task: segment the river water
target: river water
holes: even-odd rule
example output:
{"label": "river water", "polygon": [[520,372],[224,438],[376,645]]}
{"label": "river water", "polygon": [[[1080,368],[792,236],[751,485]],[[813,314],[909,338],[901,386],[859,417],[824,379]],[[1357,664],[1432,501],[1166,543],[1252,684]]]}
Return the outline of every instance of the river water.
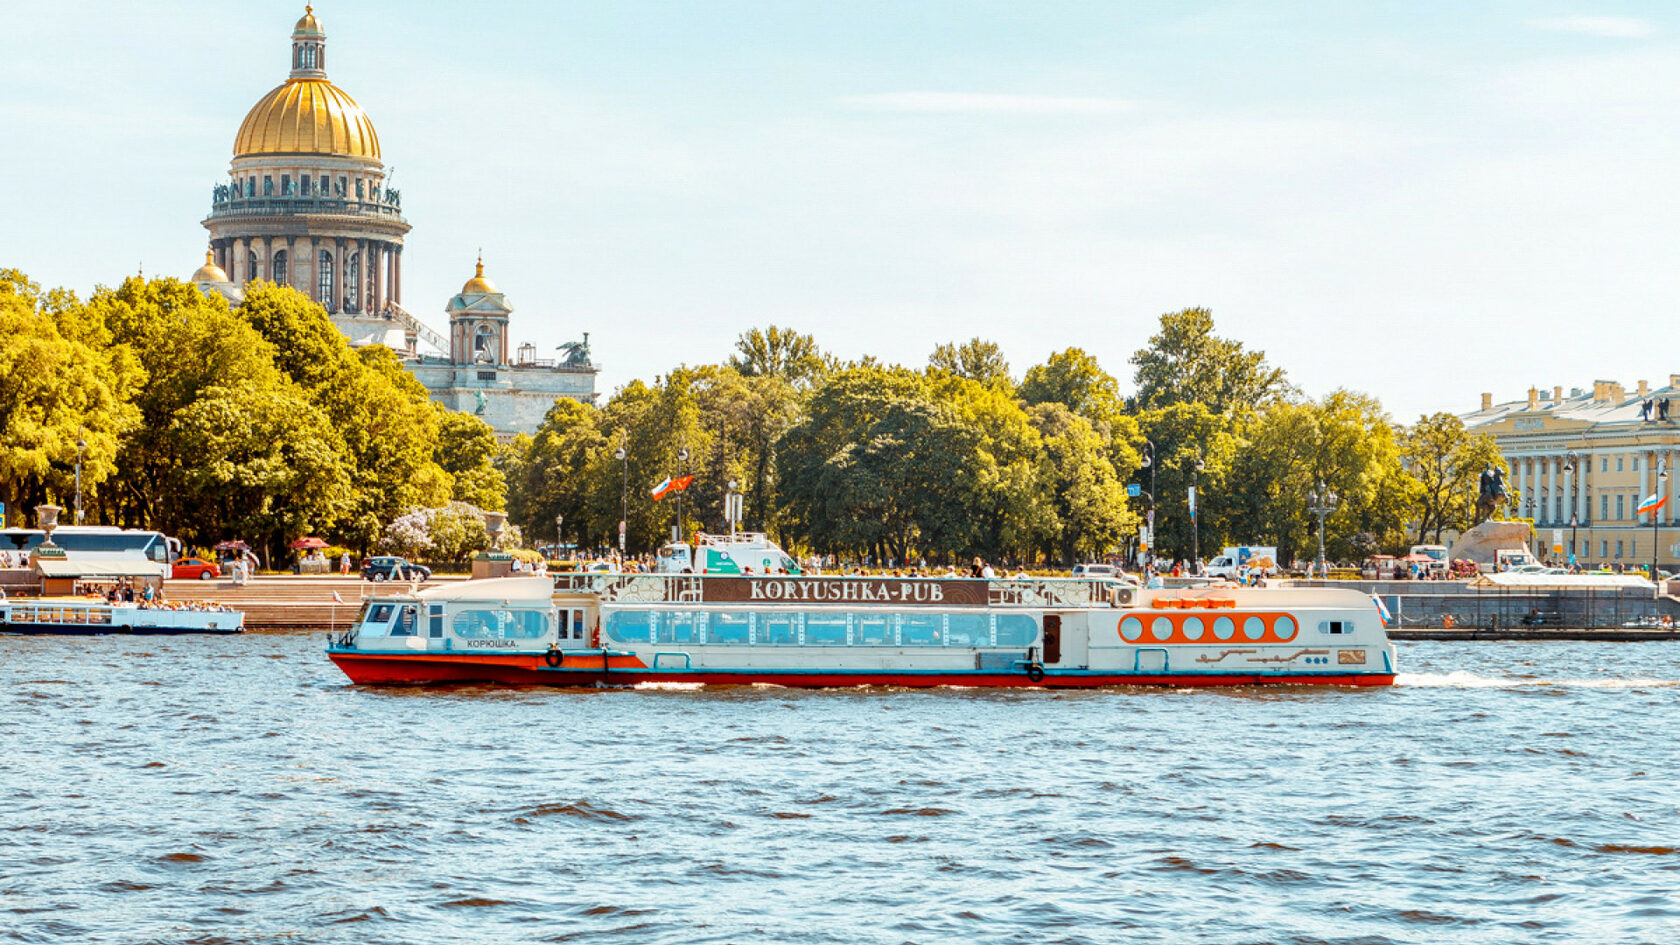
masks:
{"label": "river water", "polygon": [[1118,690],[1083,693],[924,691],[374,689],[351,687],[321,653],[322,634],[253,634],[235,638],[0,638],[0,942],[105,943],[336,942],[913,943],[1353,943],[1674,942],[1680,939],[1680,746],[1680,648],[1673,644],[1401,644],[1401,684],[1391,689]]}

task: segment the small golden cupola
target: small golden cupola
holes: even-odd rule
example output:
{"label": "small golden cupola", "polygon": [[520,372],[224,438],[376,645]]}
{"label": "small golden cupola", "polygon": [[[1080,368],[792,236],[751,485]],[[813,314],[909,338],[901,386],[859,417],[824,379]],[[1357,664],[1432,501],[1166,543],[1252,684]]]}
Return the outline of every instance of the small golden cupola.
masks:
{"label": "small golden cupola", "polygon": [[205,264],[193,274],[190,281],[196,284],[201,283],[227,283],[231,282],[226,272],[214,262],[214,250],[206,250]]}

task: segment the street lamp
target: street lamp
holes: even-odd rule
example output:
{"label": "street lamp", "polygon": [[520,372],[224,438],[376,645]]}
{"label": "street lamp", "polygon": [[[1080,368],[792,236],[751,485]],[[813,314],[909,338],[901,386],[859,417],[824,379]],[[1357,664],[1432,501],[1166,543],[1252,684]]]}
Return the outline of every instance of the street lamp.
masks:
{"label": "street lamp", "polygon": [[82,485],[82,468],[85,449],[87,444],[85,440],[85,432],[79,429],[77,442],[78,452],[75,473],[75,498],[74,523],[78,526],[82,524],[83,518]]}
{"label": "street lamp", "polygon": [[1308,511],[1316,515],[1318,519],[1318,547],[1317,566],[1321,577],[1327,577],[1325,545],[1325,522],[1326,516],[1333,513],[1339,505],[1338,497],[1321,479],[1313,490],[1309,490],[1309,502]]}
{"label": "street lamp", "polygon": [[621,462],[622,471],[621,492],[621,518],[618,531],[618,542],[621,561],[624,556],[626,548],[627,518],[627,453],[623,434],[621,434],[621,442],[614,454],[614,458]]}
{"label": "street lamp", "polygon": [[1199,556],[1199,516],[1197,510],[1197,495],[1199,483],[1199,473],[1206,468],[1199,449],[1193,468],[1192,484],[1188,496],[1188,507],[1192,523],[1193,552],[1192,573],[1201,574],[1201,564]]}
{"label": "street lamp", "polygon": [[[678,490],[677,495],[677,526],[676,533],[673,537],[673,541],[682,541],[686,533],[683,512],[683,490]],[[678,465],[677,478],[681,479],[690,456],[690,452],[685,443],[677,452]]]}
{"label": "street lamp", "polygon": [[1564,472],[1569,476],[1571,488],[1570,507],[1570,538],[1568,563],[1572,567],[1576,565],[1577,531],[1579,520],[1579,479],[1576,473],[1578,465],[1578,455],[1572,450],[1566,453],[1564,464]]}
{"label": "street lamp", "polygon": [[730,527],[731,538],[735,537],[737,524],[740,517],[740,495],[737,490],[738,484],[736,480],[732,479],[727,482],[725,515]]}
{"label": "street lamp", "polygon": [[[1653,532],[1652,547],[1652,560],[1650,572],[1652,583],[1658,583],[1658,572],[1657,567],[1660,517],[1659,512],[1661,504],[1659,500],[1659,505],[1651,510],[1651,520]],[[1661,497],[1666,489],[1665,484],[1668,477],[1667,460],[1661,462],[1657,476],[1657,485],[1656,496]]]}
{"label": "street lamp", "polygon": [[557,534],[556,545],[556,555],[560,554],[563,543],[563,527],[564,517],[563,513],[557,513],[555,518]]}
{"label": "street lamp", "polygon": [[1155,558],[1155,524],[1156,518],[1155,479],[1154,444],[1147,438],[1144,442],[1145,449],[1141,461],[1141,467],[1149,469],[1150,481],[1150,487],[1147,493],[1150,502],[1146,520],[1148,526],[1149,542],[1149,555],[1147,564],[1152,566]]}

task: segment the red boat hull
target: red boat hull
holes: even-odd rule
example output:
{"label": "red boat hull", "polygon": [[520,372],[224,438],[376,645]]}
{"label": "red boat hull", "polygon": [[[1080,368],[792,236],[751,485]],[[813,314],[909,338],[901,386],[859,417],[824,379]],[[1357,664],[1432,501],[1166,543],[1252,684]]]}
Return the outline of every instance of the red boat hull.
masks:
{"label": "red boat hull", "polygon": [[541,655],[465,655],[369,653],[335,649],[328,654],[354,684],[414,685],[460,683],[487,683],[568,687],[631,686],[646,684],[696,684],[712,686],[771,685],[793,688],[903,687],[1092,688],[1123,686],[1218,687],[1262,685],[1392,686],[1394,674],[1276,674],[1212,673],[1147,675],[1047,669],[1045,677],[1036,683],[1022,673],[934,671],[921,672],[861,671],[792,671],[771,669],[727,671],[653,669],[630,654],[569,654],[561,667],[548,667]]}

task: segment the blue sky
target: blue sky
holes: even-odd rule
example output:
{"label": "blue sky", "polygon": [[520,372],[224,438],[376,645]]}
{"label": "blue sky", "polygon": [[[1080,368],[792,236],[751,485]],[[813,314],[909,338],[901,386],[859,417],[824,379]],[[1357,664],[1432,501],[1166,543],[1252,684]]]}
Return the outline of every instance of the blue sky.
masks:
{"label": "blue sky", "polygon": [[[834,353],[921,364],[937,343],[979,336],[1000,342],[1017,373],[1067,345],[1087,348],[1130,388],[1130,358],[1166,310],[1206,305],[1223,333],[1263,350],[1312,396],[1343,386],[1377,394],[1401,422],[1430,410],[1473,410],[1483,389],[1516,400],[1531,386],[1589,387],[1594,378],[1664,382],[1680,363],[1659,341],[1676,297],[1676,168],[1680,163],[1680,13],[1660,4],[859,2],[325,3],[315,9],[329,35],[329,74],[371,114],[413,227],[405,253],[405,305],[437,327],[482,245],[488,273],[516,305],[514,337],[550,349],[589,330],[605,392],[679,364],[722,360],[739,332],[775,322],[809,332]],[[301,3],[12,3],[29,39],[0,60],[1,263],[82,293],[136,270],[187,276],[203,258],[202,219],[245,110],[286,76],[289,32]]]}

